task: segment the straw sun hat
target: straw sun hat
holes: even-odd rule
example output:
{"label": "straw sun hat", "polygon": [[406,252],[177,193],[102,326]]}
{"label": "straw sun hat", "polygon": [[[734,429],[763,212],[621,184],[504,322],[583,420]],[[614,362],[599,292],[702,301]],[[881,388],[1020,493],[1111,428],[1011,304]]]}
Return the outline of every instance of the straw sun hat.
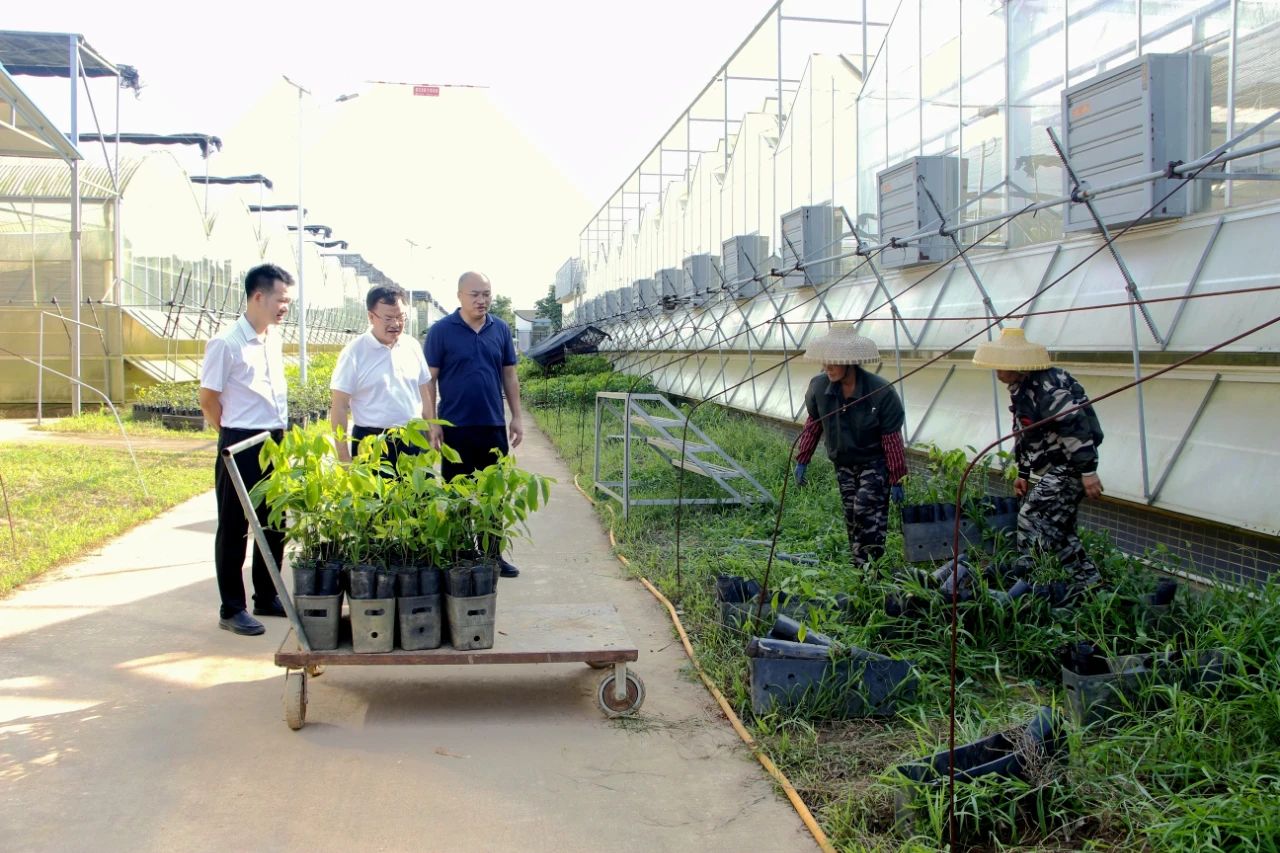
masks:
{"label": "straw sun hat", "polygon": [[809,345],[804,354],[805,360],[824,364],[843,365],[856,365],[881,362],[881,358],[876,345],[871,339],[856,334],[853,324],[837,324],[825,335],[815,340]]}
{"label": "straw sun hat", "polygon": [[992,369],[1025,372],[1047,369],[1051,366],[1050,355],[1044,346],[1027,340],[1022,328],[1004,328],[997,340],[981,343],[977,348],[972,361],[977,366]]}

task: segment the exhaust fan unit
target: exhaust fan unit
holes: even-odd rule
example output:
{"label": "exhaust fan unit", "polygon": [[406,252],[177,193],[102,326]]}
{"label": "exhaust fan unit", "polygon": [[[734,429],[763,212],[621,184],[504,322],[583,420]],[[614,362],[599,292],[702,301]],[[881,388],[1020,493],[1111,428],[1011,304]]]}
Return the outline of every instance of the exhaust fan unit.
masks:
{"label": "exhaust fan unit", "polygon": [[840,210],[831,205],[814,205],[801,207],[783,215],[781,220],[783,239],[779,247],[784,269],[790,269],[800,262],[805,269],[789,273],[784,280],[784,287],[823,287],[833,282],[838,277],[839,261],[829,260],[842,252],[843,221]]}
{"label": "exhaust fan unit", "polygon": [[683,263],[684,277],[691,292],[691,304],[697,306],[706,302],[711,294],[720,291],[722,284],[719,257],[708,253],[686,257]]}
{"label": "exhaust fan unit", "polygon": [[722,243],[722,271],[725,285],[734,299],[751,299],[763,290],[763,281],[754,279],[757,273],[768,274],[770,267],[765,263],[769,253],[768,237],[759,235],[737,235]]}
{"label": "exhaust fan unit", "polygon": [[638,307],[642,309],[658,307],[661,303],[659,296],[656,278],[645,278],[636,280],[634,287],[637,295]]}
{"label": "exhaust fan unit", "polygon": [[943,223],[929,196],[930,192],[945,214],[950,214],[958,208],[962,166],[960,158],[949,156],[922,156],[911,158],[877,174],[880,233],[881,242],[887,242],[892,238],[908,238],[927,230],[933,232],[904,246],[884,249],[877,258],[883,268],[899,268],[946,262],[957,253],[951,238],[936,233]]}
{"label": "exhaust fan unit", "polygon": [[[1064,151],[1080,181],[1095,188],[1166,168],[1171,161],[1190,161],[1202,155],[1209,146],[1210,112],[1210,60],[1206,55],[1178,54],[1149,54],[1063,91],[1062,104]],[[1160,201],[1144,222],[1176,218],[1195,212],[1204,204],[1206,183],[1194,180],[1164,198],[1181,181],[1177,178],[1161,178],[1097,197],[1093,202],[1105,226],[1123,226],[1135,221]],[[1097,225],[1086,205],[1075,203],[1065,206],[1063,226],[1065,233],[1097,230]],[[1063,170],[1066,193],[1072,190],[1070,176]]]}
{"label": "exhaust fan unit", "polygon": [[672,304],[685,298],[689,295],[686,289],[685,278],[683,270],[679,268],[667,268],[659,270],[655,275],[658,283],[659,294],[664,305]]}

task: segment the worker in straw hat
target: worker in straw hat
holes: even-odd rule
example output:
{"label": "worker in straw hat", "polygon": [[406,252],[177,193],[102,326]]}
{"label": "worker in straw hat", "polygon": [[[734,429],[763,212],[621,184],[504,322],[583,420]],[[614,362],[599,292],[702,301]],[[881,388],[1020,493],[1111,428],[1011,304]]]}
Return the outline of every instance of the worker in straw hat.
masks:
{"label": "worker in straw hat", "polygon": [[907,474],[902,433],[904,414],[901,398],[886,380],[862,368],[881,361],[876,343],[857,334],[851,324],[841,324],[811,343],[804,355],[806,360],[821,363],[824,371],[812,379],[804,396],[808,417],[796,450],[796,485],[804,486],[806,470],[820,438],[824,437],[828,456],[835,466],[854,564],[865,565],[883,555],[888,524],[888,508],[891,489],[900,500],[901,490],[897,484]]}
{"label": "worker in straw hat", "polygon": [[[1008,386],[1011,396],[1018,476],[1013,489],[1022,502],[1018,522],[1017,544],[1019,555],[1017,569],[1024,574],[1046,555],[1057,559],[1062,567],[1071,572],[1076,593],[1099,583],[1099,574],[1089,559],[1076,532],[1078,506],[1084,497],[1098,498],[1104,490],[1097,474],[1098,446],[1104,439],[1100,424],[1082,386],[1065,370],[1052,366],[1046,347],[1027,340],[1021,328],[1005,328],[997,340],[979,344],[972,363],[995,370],[998,379]],[[1083,404],[1083,408],[1064,414],[1066,410]],[[1048,419],[1049,423],[1032,428],[1035,423]]]}

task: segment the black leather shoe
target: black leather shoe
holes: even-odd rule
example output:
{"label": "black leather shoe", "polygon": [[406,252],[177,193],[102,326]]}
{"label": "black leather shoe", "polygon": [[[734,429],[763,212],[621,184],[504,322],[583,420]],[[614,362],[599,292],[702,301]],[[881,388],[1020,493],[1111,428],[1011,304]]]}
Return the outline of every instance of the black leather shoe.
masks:
{"label": "black leather shoe", "polygon": [[265,632],[265,627],[242,609],[232,616],[219,619],[219,627],[240,635],[251,636],[260,635]]}
{"label": "black leather shoe", "polygon": [[252,611],[253,615],[258,616],[284,617],[287,615],[278,596],[274,596],[271,600],[269,604],[263,604],[255,599],[254,606]]}
{"label": "black leather shoe", "polygon": [[504,559],[500,559],[500,576],[504,578],[513,578],[519,576],[519,569]]}

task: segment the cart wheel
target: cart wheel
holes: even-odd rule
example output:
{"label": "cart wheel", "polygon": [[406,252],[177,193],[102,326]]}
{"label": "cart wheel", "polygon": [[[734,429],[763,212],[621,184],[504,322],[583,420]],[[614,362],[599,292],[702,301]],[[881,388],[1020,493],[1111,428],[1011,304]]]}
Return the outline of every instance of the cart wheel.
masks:
{"label": "cart wheel", "polygon": [[586,663],[590,668],[599,670],[612,668],[615,664],[608,662],[587,661]]}
{"label": "cart wheel", "polygon": [[306,667],[307,675],[312,678],[317,678],[324,674],[326,670],[324,665],[320,664],[312,665]]}
{"label": "cart wheel", "polygon": [[638,711],[645,699],[645,690],[642,680],[635,672],[628,670],[626,677],[627,681],[626,700],[617,700],[614,695],[615,674],[611,672],[604,676],[600,683],[597,693],[598,702],[605,715],[611,717],[618,717],[630,715]]}
{"label": "cart wheel", "polygon": [[304,670],[290,670],[286,671],[286,679],[283,700],[286,723],[291,730],[299,730],[304,727],[307,703],[307,676]]}

